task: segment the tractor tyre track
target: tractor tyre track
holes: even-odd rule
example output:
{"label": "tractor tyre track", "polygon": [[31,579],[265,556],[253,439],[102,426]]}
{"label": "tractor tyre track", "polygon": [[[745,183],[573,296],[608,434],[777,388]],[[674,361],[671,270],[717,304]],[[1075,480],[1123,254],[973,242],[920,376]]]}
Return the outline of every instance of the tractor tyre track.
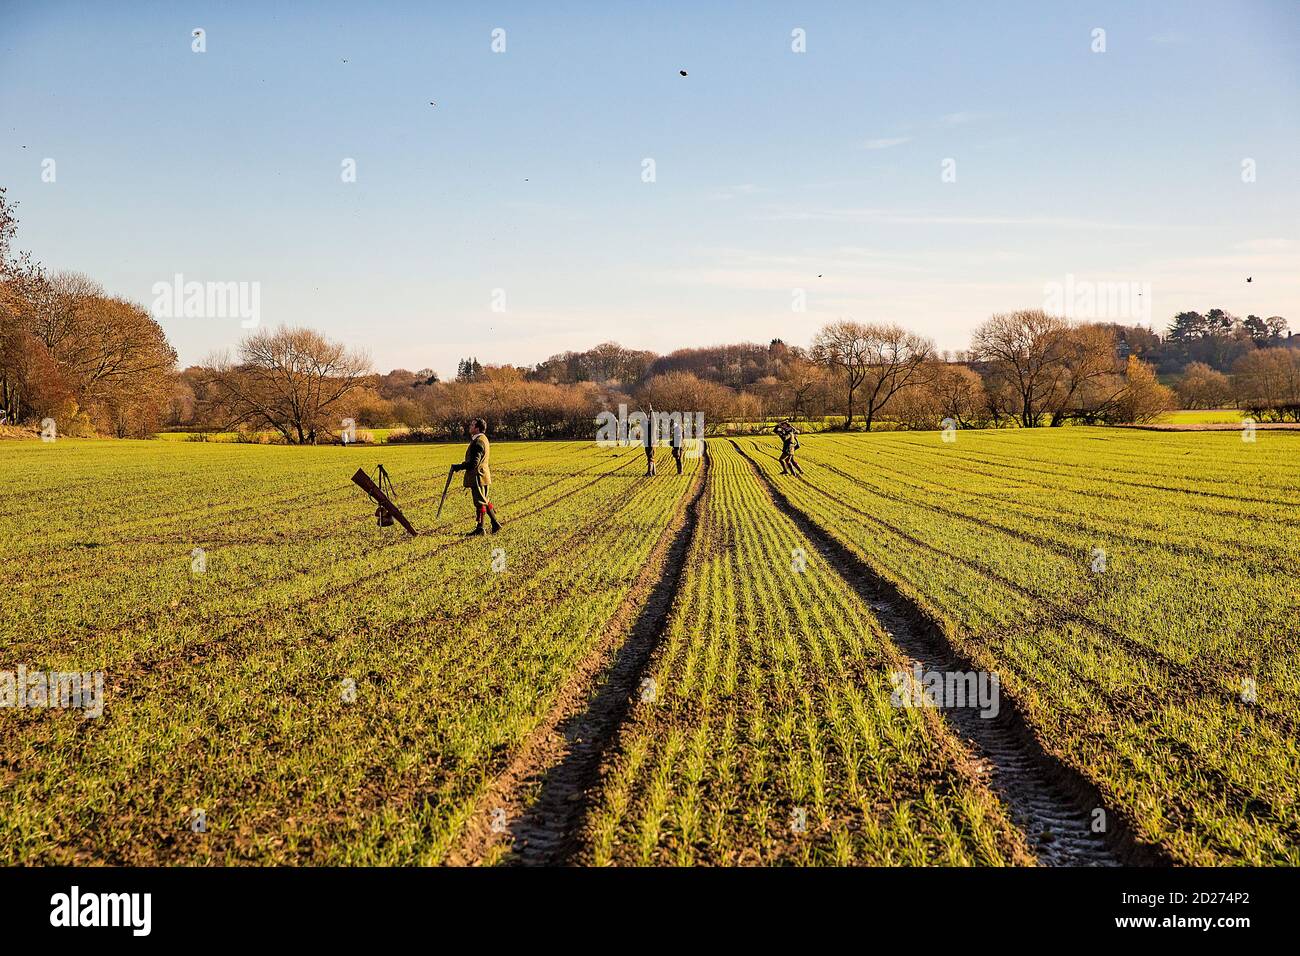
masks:
{"label": "tractor tyre track", "polygon": [[590,802],[588,791],[597,781],[603,757],[625,719],[647,663],[667,629],[707,494],[709,461],[707,446],[687,492],[655,543],[637,580],[608,622],[598,645],[579,662],[547,715],[480,801],[457,850],[448,857],[452,865],[482,864],[497,847],[510,846],[507,864],[527,866],[563,865],[571,861],[580,848],[582,827]]}
{"label": "tractor tyre track", "polygon": [[[944,708],[939,712],[971,753],[975,765],[1021,831],[1042,865],[1166,865],[1171,862],[1163,849],[1137,840],[1123,814],[1108,803],[1094,783],[1045,750],[1014,702],[1003,691],[997,716],[985,719],[970,707]],[[901,651],[927,671],[978,671],[950,642],[939,623],[790,501],[773,480],[737,442],[731,443],[750,464],[758,480],[765,486],[775,507],[792,520],[832,567],[871,607],[883,629]],[[1093,812],[1098,809],[1105,811],[1106,833],[1092,832]]]}
{"label": "tractor tyre track", "polygon": [[[841,497],[804,479],[808,487],[861,519],[905,540],[908,544],[958,564],[983,576],[1021,597],[1052,612],[1056,623],[1072,623],[1112,642],[1126,651],[1134,660],[1163,671],[1172,678],[1170,683],[1193,688],[1233,709],[1252,714],[1277,728],[1281,733],[1293,736],[1300,735],[1300,724],[1288,716],[1247,703],[1240,696],[1184,663],[1117,630],[1113,626],[1046,596],[1004,575],[987,564],[951,554]],[[1017,532],[928,503],[927,508],[978,526],[997,527],[1008,535],[1032,543],[1040,543],[1036,536]],[[872,494],[910,506],[920,506],[914,502],[872,489]],[[857,484],[858,478],[833,466],[818,464],[823,468]],[[1068,557],[1069,551],[1061,549],[1057,552]]]}

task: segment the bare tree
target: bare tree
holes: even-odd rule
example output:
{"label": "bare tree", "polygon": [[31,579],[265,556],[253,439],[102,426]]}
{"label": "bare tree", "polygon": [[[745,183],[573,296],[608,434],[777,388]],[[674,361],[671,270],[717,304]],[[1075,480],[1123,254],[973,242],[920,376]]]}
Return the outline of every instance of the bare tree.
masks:
{"label": "bare tree", "polygon": [[895,395],[905,389],[923,384],[935,349],[931,341],[895,325],[868,325],[871,348],[863,390],[863,403],[866,430],[870,431],[875,417]]}
{"label": "bare tree", "polygon": [[651,377],[637,390],[636,397],[640,410],[647,411],[652,407],[662,412],[688,414],[702,413],[704,417],[706,429],[715,428],[732,414],[735,401],[735,392],[719,383],[703,380],[691,372],[673,371]]}
{"label": "bare tree", "polygon": [[11,244],[17,230],[18,220],[16,213],[17,203],[10,201],[6,195],[6,187],[0,186],[0,280],[8,279],[8,269],[14,260],[11,254]]}
{"label": "bare tree", "polygon": [[942,363],[935,366],[932,373],[926,376],[929,391],[933,394],[941,417],[953,418],[961,428],[966,428],[974,426],[987,407],[988,401],[982,380],[979,375],[965,365]]}
{"label": "bare tree", "polygon": [[1036,427],[1049,407],[1063,370],[1070,327],[1068,320],[1049,315],[1040,309],[993,315],[975,330],[972,341],[972,352],[975,359],[987,366],[989,393],[997,395],[1005,388],[1011,390],[1018,398],[1016,412],[1023,427]]}
{"label": "bare tree", "polygon": [[833,375],[841,379],[846,391],[846,412],[845,431],[852,427],[855,394],[866,378],[870,346],[865,325],[851,321],[839,321],[823,327],[813,339],[812,353],[816,361]]}
{"label": "bare tree", "polygon": [[1051,426],[1058,426],[1071,417],[1095,418],[1111,407],[1127,389],[1117,351],[1117,339],[1113,326],[1089,323],[1069,327],[1061,341],[1060,360],[1056,373],[1057,385],[1048,399]]}
{"label": "bare tree", "polygon": [[1284,347],[1259,349],[1240,358],[1233,367],[1233,380],[1238,406],[1260,417],[1270,416],[1282,421],[1289,417],[1300,422],[1300,351]]}
{"label": "bare tree", "polygon": [[792,415],[797,418],[809,417],[812,397],[825,383],[825,373],[819,365],[800,354],[796,354],[784,361],[776,380],[788,396]]}
{"label": "bare tree", "polygon": [[1140,360],[1137,356],[1130,355],[1125,365],[1123,388],[1106,410],[1102,420],[1108,423],[1141,423],[1153,421],[1175,405],[1174,390],[1160,383],[1153,366]]}
{"label": "bare tree", "polygon": [[1182,407],[1187,409],[1216,408],[1227,402],[1232,397],[1232,386],[1228,377],[1204,363],[1192,362],[1186,366],[1176,388]]}
{"label": "bare tree", "polygon": [[846,430],[852,427],[856,395],[861,395],[866,430],[870,430],[878,413],[894,395],[902,389],[922,383],[924,370],[934,351],[933,343],[896,325],[866,324],[850,321],[841,321],[825,326],[813,340],[813,353],[818,362],[842,379],[846,392]]}
{"label": "bare tree", "polygon": [[33,297],[30,331],[43,341],[52,354],[57,355],[73,351],[80,328],[86,323],[87,313],[94,309],[95,305],[106,298],[103,287],[84,274],[64,271],[52,274],[42,286],[39,294]]}
{"label": "bare tree", "polygon": [[211,372],[212,393],[222,419],[230,426],[241,425],[273,429],[293,444],[313,443],[337,425],[330,417],[347,395],[369,383],[370,365],[368,357],[309,329],[285,328],[255,333],[240,344],[238,364],[221,357],[214,363]]}

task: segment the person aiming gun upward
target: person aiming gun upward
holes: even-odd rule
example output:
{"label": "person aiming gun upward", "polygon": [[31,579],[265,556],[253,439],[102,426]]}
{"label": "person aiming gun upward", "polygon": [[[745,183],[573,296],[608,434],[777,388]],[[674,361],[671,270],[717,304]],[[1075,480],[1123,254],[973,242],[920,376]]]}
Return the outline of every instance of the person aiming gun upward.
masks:
{"label": "person aiming gun upward", "polygon": [[493,534],[497,533],[502,527],[488,498],[491,476],[489,464],[489,443],[486,433],[486,421],[476,417],[470,424],[470,441],[466,451],[464,462],[451,466],[451,472],[465,471],[463,486],[471,491],[472,501],[476,509],[477,519],[476,528],[467,535],[484,535],[484,514],[490,519]]}
{"label": "person aiming gun upward", "polygon": [[782,453],[779,459],[782,467],[782,474],[796,474],[803,475],[802,470],[794,458],[794,453],[800,446],[797,430],[788,419],[780,422],[772,430],[782,438]]}

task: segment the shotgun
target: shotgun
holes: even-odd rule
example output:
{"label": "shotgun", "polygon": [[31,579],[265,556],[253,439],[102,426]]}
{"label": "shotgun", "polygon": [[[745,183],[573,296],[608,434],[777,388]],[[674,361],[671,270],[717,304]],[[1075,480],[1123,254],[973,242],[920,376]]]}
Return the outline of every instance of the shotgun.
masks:
{"label": "shotgun", "polygon": [[437,511],[436,518],[440,518],[441,511],[445,502],[452,479],[454,475],[454,470],[449,470],[447,479]]}

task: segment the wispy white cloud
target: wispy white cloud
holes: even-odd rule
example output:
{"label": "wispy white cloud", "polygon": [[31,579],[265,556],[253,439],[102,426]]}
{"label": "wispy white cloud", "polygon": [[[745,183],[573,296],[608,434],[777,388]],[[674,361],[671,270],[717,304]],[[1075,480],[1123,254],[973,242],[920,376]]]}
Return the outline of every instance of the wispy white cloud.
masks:
{"label": "wispy white cloud", "polygon": [[894,137],[890,138],[880,138],[867,140],[863,145],[867,150],[875,150],[886,149],[906,143],[910,141],[912,137]]}
{"label": "wispy white cloud", "polygon": [[[697,265],[656,274],[657,280],[671,285],[706,286],[745,291],[785,292],[801,287],[826,302],[847,302],[863,295],[909,297],[937,282],[950,289],[1010,292],[1022,284],[1003,275],[993,279],[979,269],[992,267],[1002,272],[1019,257],[1000,253],[990,255],[947,253],[942,251],[904,252],[889,249],[852,246],[836,246],[790,252],[775,252],[731,247],[699,249],[694,255]],[[953,274],[955,266],[967,274]]]}
{"label": "wispy white cloud", "polygon": [[[1277,301],[1279,296],[1293,296],[1300,291],[1300,241],[1287,239],[1256,239],[1236,243],[1222,254],[1156,258],[1144,265],[1158,287],[1198,290],[1198,294],[1222,297],[1229,302],[1234,295],[1241,301],[1253,300],[1246,311],[1286,309],[1286,303]],[[1253,281],[1247,285],[1246,278],[1251,277]]]}
{"label": "wispy white cloud", "polygon": [[978,111],[959,111],[943,115],[939,119],[940,125],[949,127],[969,124],[989,118],[994,114]]}
{"label": "wispy white cloud", "polygon": [[589,221],[591,217],[587,211],[576,207],[559,203],[533,200],[524,200],[512,199],[503,201],[503,205],[518,211],[543,215],[550,219],[571,222]]}
{"label": "wispy white cloud", "polygon": [[743,183],[728,187],[725,189],[710,194],[706,197],[711,200],[729,200],[741,196],[747,196],[756,194],[762,192],[762,188],[756,184],[750,183]]}
{"label": "wispy white cloud", "polygon": [[1157,228],[1149,225],[1118,223],[1059,217],[1015,217],[988,215],[956,215],[867,208],[824,208],[820,209],[784,209],[762,214],[758,218],[768,221],[813,221],[910,225],[1024,226],[1032,227],[1086,229],[1133,230]]}
{"label": "wispy white cloud", "polygon": [[[1109,242],[1115,254],[1098,260],[1094,238],[1079,236],[1063,249],[1043,254],[1035,247],[1011,250],[983,246],[974,250],[938,239],[918,249],[886,243],[871,246],[842,243],[776,249],[736,246],[705,246],[691,250],[690,263],[678,268],[648,270],[641,278],[680,300],[683,334],[692,330],[685,311],[694,308],[717,336],[732,320],[739,336],[753,338],[755,321],[791,342],[806,342],[820,324],[839,317],[889,318],[936,339],[942,348],[966,348],[971,330],[989,314],[1042,306],[1045,280],[1059,281],[1067,270],[1088,281],[1140,282],[1146,285],[1142,306],[1151,309],[1145,323],[1161,329],[1178,310],[1220,306],[1235,314],[1293,315],[1300,290],[1300,239],[1269,237],[1225,243],[1208,255],[1198,254],[1193,243],[1190,255],[1163,254],[1172,238],[1161,235],[1157,241]],[[790,313],[791,296],[796,290],[806,298],[806,312]],[[656,319],[655,335],[667,334]]]}
{"label": "wispy white cloud", "polygon": [[1235,244],[1235,248],[1252,253],[1280,253],[1300,257],[1300,239],[1282,238],[1263,238],[1261,239],[1247,240]]}

